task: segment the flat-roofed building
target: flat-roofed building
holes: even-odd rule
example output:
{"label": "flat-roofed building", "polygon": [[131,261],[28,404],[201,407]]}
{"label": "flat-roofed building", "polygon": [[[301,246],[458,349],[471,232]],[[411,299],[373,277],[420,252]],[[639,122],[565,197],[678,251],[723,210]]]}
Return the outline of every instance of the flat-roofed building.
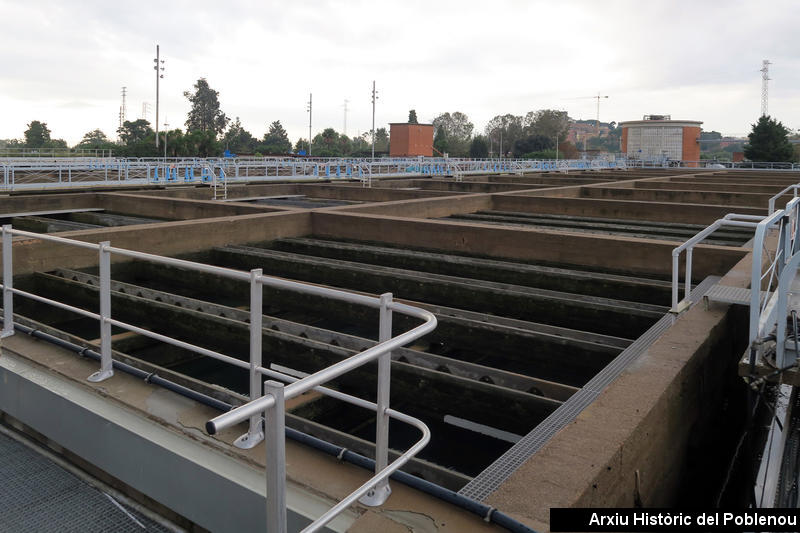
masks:
{"label": "flat-roofed building", "polygon": [[686,161],[689,166],[696,166],[700,158],[700,151],[699,140],[702,122],[689,120],[672,120],[670,115],[645,115],[643,120],[622,122],[622,151],[628,158],[646,161],[656,161],[671,160]]}

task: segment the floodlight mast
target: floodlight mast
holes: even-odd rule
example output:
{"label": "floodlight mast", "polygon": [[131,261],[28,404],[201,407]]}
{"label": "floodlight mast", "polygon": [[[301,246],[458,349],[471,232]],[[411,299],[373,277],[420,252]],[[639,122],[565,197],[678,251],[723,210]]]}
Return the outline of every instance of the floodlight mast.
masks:
{"label": "floodlight mast", "polygon": [[153,60],[155,64],[153,68],[156,72],[156,105],[155,128],[155,145],[157,149],[159,146],[159,128],[158,124],[159,116],[159,101],[160,79],[163,78],[164,65],[164,60],[160,60],[160,46],[156,44],[156,58]]}

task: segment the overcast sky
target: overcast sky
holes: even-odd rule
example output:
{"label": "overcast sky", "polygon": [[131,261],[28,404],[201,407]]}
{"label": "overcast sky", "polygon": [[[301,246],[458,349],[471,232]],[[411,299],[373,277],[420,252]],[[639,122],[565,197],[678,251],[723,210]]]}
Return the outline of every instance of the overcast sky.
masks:
{"label": "overcast sky", "polygon": [[595,100],[587,97],[600,93],[610,97],[601,101],[601,121],[639,119],[645,114],[671,114],[674,119],[702,120],[704,129],[743,136],[760,114],[761,59],[771,59],[769,112],[791,129],[800,128],[800,57],[797,34],[800,2],[775,0],[763,3],[751,0],[579,1],[308,1],[98,1],[0,0],[0,138],[20,138],[30,120],[46,121],[54,136],[75,145],[87,131],[98,128],[115,138],[123,85],[128,89],[128,120],[142,118],[142,102],[150,103],[149,121],[155,119],[155,46],[159,43],[166,70],[161,86],[160,122],[183,128],[189,104],[183,95],[202,76],[220,93],[221,108],[230,118],[240,117],[245,128],[260,138],[271,121],[280,120],[294,142],[308,133],[307,95],[313,93],[313,132],[329,127],[343,131],[344,100],[348,99],[347,134],[352,136],[370,129],[372,79],[377,81],[376,127],[406,120],[411,107],[426,122],[445,110],[466,112],[479,132],[494,115],[550,108],[566,110],[572,118],[595,118]]}

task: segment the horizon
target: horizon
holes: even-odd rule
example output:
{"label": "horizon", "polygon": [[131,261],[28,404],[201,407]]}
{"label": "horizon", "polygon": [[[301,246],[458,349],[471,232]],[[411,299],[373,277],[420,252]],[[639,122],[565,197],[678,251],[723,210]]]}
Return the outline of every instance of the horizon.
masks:
{"label": "horizon", "polygon": [[[0,24],[4,45],[1,53],[8,73],[0,82],[0,106],[4,111],[0,139],[19,139],[33,119],[47,123],[53,138],[64,138],[71,147],[96,128],[115,140],[123,85],[128,89],[127,120],[142,118],[142,102],[152,105],[147,118],[154,126],[155,96],[153,60],[157,43],[165,63],[159,123],[183,129],[189,105],[184,95],[201,76],[218,92],[222,111],[259,139],[273,121],[280,120],[293,143],[308,136],[307,96],[313,92],[313,135],[329,127],[353,137],[371,129],[371,80],[377,82],[376,128],[407,119],[409,109],[416,109],[420,122],[429,122],[441,112],[465,112],[480,134],[492,116],[546,109],[564,110],[575,120],[596,120],[596,94],[609,95],[600,104],[600,122],[636,120],[647,114],[671,114],[675,119],[703,121],[703,131],[717,131],[725,136],[744,137],[761,114],[761,59],[770,58],[769,114],[794,131],[800,124],[800,99],[794,89],[800,81],[798,54],[788,46],[800,6],[784,1],[768,11],[743,1],[693,4],[687,0],[641,5],[628,0],[613,0],[600,6],[581,0],[554,6],[540,2],[504,1],[491,10],[447,1],[432,6],[421,2],[343,3],[332,1],[313,6],[251,4],[240,1],[225,4],[176,2],[165,5],[149,2],[109,6],[93,0],[76,9],[67,3],[50,0],[21,4],[0,0],[5,16]],[[344,99],[348,99],[347,131],[344,127]],[[698,28],[689,21],[714,21]],[[39,31],[30,31],[34,20]]]}

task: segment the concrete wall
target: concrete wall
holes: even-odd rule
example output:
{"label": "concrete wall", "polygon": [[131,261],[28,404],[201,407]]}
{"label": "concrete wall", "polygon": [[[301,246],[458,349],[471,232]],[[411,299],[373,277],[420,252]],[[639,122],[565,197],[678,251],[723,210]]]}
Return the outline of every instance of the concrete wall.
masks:
{"label": "concrete wall", "polygon": [[[558,214],[619,219],[690,223],[708,225],[732,211],[729,206],[715,206],[651,202],[645,203],[626,200],[519,196],[511,195],[492,195],[492,210],[548,214]],[[736,211],[741,214],[766,215],[766,208],[755,208],[737,207]]]}
{"label": "concrete wall", "polygon": [[[676,246],[673,242],[550,231],[539,229],[513,228],[479,224],[432,220],[414,220],[384,216],[319,211],[312,214],[313,234],[317,236],[385,242],[390,244],[486,256],[567,264],[577,264],[614,270],[662,276],[671,275],[671,251]],[[743,250],[726,247],[702,245],[694,249],[693,273],[699,280],[712,273],[723,274],[745,254]]]}
{"label": "concrete wall", "polygon": [[[560,432],[492,494],[486,502],[544,530],[548,529],[550,507],[635,507],[638,499],[643,507],[667,507],[676,505],[687,492],[700,489],[685,485],[689,476],[713,475],[709,464],[701,466],[703,459],[722,453],[732,456],[735,439],[720,443],[719,436],[742,421],[725,414],[725,402],[744,395],[744,386],[736,376],[735,366],[746,343],[744,316],[729,306],[717,304],[707,311],[701,303],[685,313],[644,354],[569,425]],[[723,281],[727,285],[746,286],[750,258],[748,254]],[[701,494],[710,499],[714,494]]]}
{"label": "concrete wall", "polygon": [[193,200],[177,198],[164,198],[121,193],[98,194],[98,199],[106,210],[117,213],[172,220],[186,220],[271,212],[282,211],[270,207],[253,204],[235,204],[210,200]]}
{"label": "concrete wall", "polygon": [[[147,225],[147,230],[137,226],[118,227],[60,233],[59,236],[95,243],[109,240],[113,246],[162,255],[172,255],[199,251],[222,245],[260,242],[278,238],[303,236],[311,233],[311,221],[309,212],[275,213],[167,223]],[[14,273],[20,275],[37,271],[47,271],[57,268],[81,268],[97,265],[97,252],[31,239],[16,238],[13,247]]]}

